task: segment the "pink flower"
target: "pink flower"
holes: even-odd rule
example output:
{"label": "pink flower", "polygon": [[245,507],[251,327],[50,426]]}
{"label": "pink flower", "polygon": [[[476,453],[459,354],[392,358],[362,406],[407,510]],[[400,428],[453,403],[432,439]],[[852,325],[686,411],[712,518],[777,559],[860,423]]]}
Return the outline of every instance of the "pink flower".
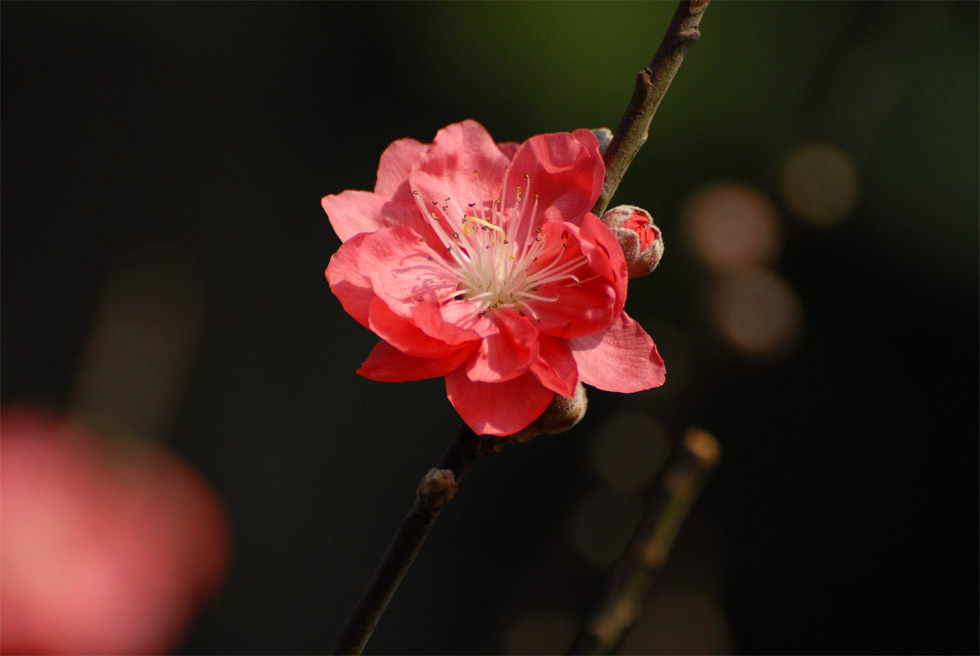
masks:
{"label": "pink flower", "polygon": [[0,412],[0,553],[0,653],[127,654],[163,653],[174,647],[200,605],[210,597],[223,579],[228,557],[229,540],[226,516],[207,483],[184,462],[156,447],[140,446],[116,450],[88,431],[52,413],[9,406]]}
{"label": "pink flower", "polygon": [[322,198],[322,205],[343,244],[325,271],[332,290],[352,317],[382,338],[357,373],[376,381],[403,381],[445,376],[448,398],[463,419],[477,434],[508,435],[521,430],[541,415],[555,395],[572,396],[578,381],[609,391],[634,392],[663,384],[665,367],[651,338],[624,311],[628,270],[620,246],[608,228],[590,212],[603,184],[604,168],[596,138],[589,130],[534,136],[522,144],[495,143],[484,128],[472,120],[441,129],[430,146],[408,138],[394,142],[382,154],[374,191],[347,191]]}

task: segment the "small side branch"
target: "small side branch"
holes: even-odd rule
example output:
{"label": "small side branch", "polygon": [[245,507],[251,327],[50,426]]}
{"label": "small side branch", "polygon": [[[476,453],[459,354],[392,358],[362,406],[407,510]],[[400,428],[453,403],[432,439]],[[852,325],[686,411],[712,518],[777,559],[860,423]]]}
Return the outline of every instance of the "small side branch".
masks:
{"label": "small side branch", "polygon": [[446,502],[450,500],[469,465],[483,456],[482,439],[462,423],[436,466],[421,479],[414,505],[403,521],[369,584],[351,615],[346,620],[331,651],[332,654],[361,654],[378,622],[429,533]]}
{"label": "small side branch", "polygon": [[606,209],[625,173],[638,151],[646,141],[652,119],[687,53],[700,37],[699,22],[710,0],[682,0],[650,65],[638,74],[634,92],[610,144],[604,155],[606,173],[601,195],[591,211],[600,217]]}
{"label": "small side branch", "polygon": [[569,654],[615,654],[639,616],[642,604],[666,562],[677,534],[710,473],[718,463],[721,448],[713,436],[700,429],[689,429],[654,484],[653,495],[642,520],[629,545],[614,567],[609,585],[600,602],[589,617],[570,648]]}

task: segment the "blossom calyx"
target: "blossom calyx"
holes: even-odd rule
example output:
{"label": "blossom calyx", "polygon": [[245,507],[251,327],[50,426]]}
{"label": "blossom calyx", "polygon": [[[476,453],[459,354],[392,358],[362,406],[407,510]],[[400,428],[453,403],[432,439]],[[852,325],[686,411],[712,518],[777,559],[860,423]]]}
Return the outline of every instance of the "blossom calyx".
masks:
{"label": "blossom calyx", "polygon": [[511,436],[502,439],[498,442],[526,442],[540,434],[557,434],[567,431],[579,423],[585,415],[588,407],[588,400],[584,386],[580,381],[571,396],[564,396],[556,394],[542,415],[523,430]]}
{"label": "blossom calyx", "polygon": [[633,278],[647,275],[656,269],[663,255],[664,243],[662,234],[647,211],[639,207],[630,205],[622,205],[609,210],[601,217],[601,221],[612,230],[622,248],[627,264],[629,277]]}

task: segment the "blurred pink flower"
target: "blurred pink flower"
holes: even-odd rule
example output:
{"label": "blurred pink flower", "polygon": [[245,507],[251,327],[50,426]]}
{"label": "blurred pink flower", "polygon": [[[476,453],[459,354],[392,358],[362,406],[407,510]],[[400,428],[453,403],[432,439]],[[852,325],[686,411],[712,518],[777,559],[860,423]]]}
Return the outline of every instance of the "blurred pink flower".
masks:
{"label": "blurred pink flower", "polygon": [[114,452],[87,431],[49,413],[20,408],[5,408],[0,415],[0,553],[0,650],[4,653],[163,653],[175,645],[200,602],[213,592],[223,577],[227,561],[228,539],[225,516],[205,481],[184,463],[158,449],[140,446]]}
{"label": "blurred pink flower", "polygon": [[448,397],[465,422],[478,434],[509,435],[524,428],[542,414],[556,393],[571,397],[578,381],[609,391],[634,392],[664,383],[664,365],[651,338],[623,312],[627,286],[627,267],[620,247],[608,228],[590,212],[603,184],[604,168],[596,138],[589,130],[534,136],[522,144],[495,143],[484,128],[472,120],[441,129],[430,146],[408,138],[394,142],[382,154],[374,191],[348,191],[322,198],[322,205],[343,244],[325,271],[332,290],[352,317],[381,337],[358,373],[377,381],[403,381],[445,376]]}

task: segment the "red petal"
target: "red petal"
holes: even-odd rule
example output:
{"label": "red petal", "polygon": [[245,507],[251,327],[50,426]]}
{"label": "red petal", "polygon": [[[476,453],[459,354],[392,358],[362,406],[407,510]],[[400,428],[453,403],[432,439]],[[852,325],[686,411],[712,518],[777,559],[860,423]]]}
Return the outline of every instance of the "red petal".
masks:
{"label": "red petal", "polygon": [[590,130],[581,128],[574,131],[572,134],[588,152],[592,162],[593,166],[602,172],[598,175],[593,177],[593,192],[596,198],[600,195],[605,175],[605,168],[604,161],[599,149],[599,142],[597,136]]}
{"label": "red petal", "polygon": [[530,372],[503,383],[484,383],[470,381],[461,367],[446,376],[446,385],[448,398],[466,424],[478,434],[507,435],[515,433],[526,427],[544,413],[555,394],[546,388]]}
{"label": "red petal", "polygon": [[473,347],[464,348],[453,354],[442,358],[428,358],[412,357],[404,354],[384,341],[379,341],[357,373],[369,379],[381,382],[399,382],[425,379],[443,376],[460,367],[470,355]]}
{"label": "red petal", "polygon": [[338,251],[333,255],[325,272],[331,290],[340,301],[345,310],[363,326],[368,327],[368,310],[370,302],[375,296],[369,279],[357,270],[357,254],[360,246],[367,234],[363,233],[355,236],[343,244]]}
{"label": "red petal", "polygon": [[499,150],[506,156],[508,160],[512,160],[515,155],[519,149],[520,144],[516,142],[502,142],[497,144]]}
{"label": "red petal", "polygon": [[583,383],[608,391],[629,393],[661,386],[665,380],[665,367],[653,341],[634,320],[622,313],[617,321],[605,330],[591,336],[567,340],[578,367],[579,377]]}
{"label": "red petal", "polygon": [[539,338],[539,358],[532,366],[530,370],[545,387],[563,396],[573,396],[578,379],[577,365],[568,347],[563,340],[556,339],[542,334]]}
{"label": "red petal", "polygon": [[455,324],[445,320],[440,311],[441,307],[435,300],[416,304],[412,309],[412,316],[416,324],[423,332],[432,337],[450,344],[461,344],[466,342],[478,340],[481,336],[475,331],[462,328]]}
{"label": "red petal", "polygon": [[[590,212],[583,219],[580,226],[582,237],[599,245],[608,254],[609,269],[602,272],[605,277],[610,277],[616,291],[616,305],[614,309],[615,317],[620,314],[625,304],[627,294],[628,276],[628,269],[622,249],[612,232],[600,219]],[[595,263],[600,260],[590,258],[590,266],[599,273]]]}
{"label": "red petal", "polygon": [[[579,337],[593,334],[603,329],[613,322],[621,308],[617,308],[617,281],[615,271],[608,252],[587,233],[587,223],[580,227],[570,223],[548,222],[541,226],[540,238],[554,246],[540,256],[531,271],[535,272],[552,264],[557,253],[561,262],[573,261],[583,256],[587,259],[574,273],[581,282],[577,285],[571,278],[541,285],[536,292],[539,296],[559,299],[554,301],[532,301],[531,306],[538,316],[537,325],[539,332],[563,338]],[[605,226],[599,222],[599,227],[608,232]],[[625,295],[625,284],[621,288]],[[625,261],[623,271],[625,280]]]}
{"label": "red petal", "polygon": [[404,317],[412,317],[412,306],[420,300],[433,300],[454,290],[456,286],[437,265],[435,258],[443,258],[442,254],[429,248],[429,241],[424,241],[413,229],[403,226],[380,229],[365,238],[358,249],[357,269],[369,278],[376,294],[381,297],[389,308]]}
{"label": "red petal", "polygon": [[[517,193],[516,184],[525,187],[524,175],[530,175],[530,199],[537,195],[539,204],[539,215],[544,220],[570,221],[577,224],[584,214],[590,210],[598,197],[604,175],[602,161],[594,156],[595,150],[582,145],[586,137],[567,133],[536,135],[523,143],[512,160],[505,207],[512,207]],[[520,239],[521,235],[515,235],[511,238]]]}
{"label": "red petal", "polygon": [[408,181],[411,167],[428,146],[413,139],[402,139],[391,143],[381,156],[377,173],[377,181],[375,187],[375,193],[392,198],[396,198],[414,202]]}
{"label": "red petal", "polygon": [[597,280],[582,284],[579,288],[555,284],[542,286],[535,292],[544,297],[559,297],[555,302],[534,302],[533,307],[540,320],[537,324],[540,333],[562,338],[574,338],[594,334],[608,326],[614,319],[615,294],[610,284]]}
{"label": "red petal", "polygon": [[475,331],[481,338],[497,334],[498,328],[489,318],[479,312],[474,304],[464,300],[454,300],[443,304],[440,309],[440,315],[443,320],[464,329]]}
{"label": "red petal", "polygon": [[516,378],[528,369],[538,357],[537,331],[526,318],[519,315],[517,311],[509,309],[497,309],[492,314],[492,319],[499,329],[498,334],[489,336],[482,340],[479,348],[466,364],[466,375],[472,381],[477,382],[498,383]]}
{"label": "red petal", "polygon": [[371,302],[369,308],[369,328],[394,347],[407,355],[428,358],[441,358],[456,352],[461,348],[457,345],[451,345],[427,335],[409,320],[391,311],[381,298],[375,297]]}

